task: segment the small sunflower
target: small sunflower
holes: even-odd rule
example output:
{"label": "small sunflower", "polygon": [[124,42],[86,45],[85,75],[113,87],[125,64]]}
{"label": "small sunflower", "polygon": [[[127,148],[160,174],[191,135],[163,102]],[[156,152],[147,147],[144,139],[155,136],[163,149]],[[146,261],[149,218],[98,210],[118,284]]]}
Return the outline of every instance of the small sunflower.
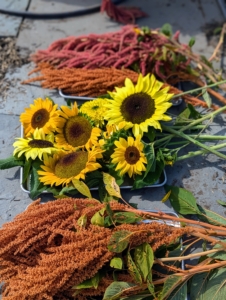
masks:
{"label": "small sunflower", "polygon": [[30,135],[29,134],[34,132],[36,128],[43,128],[45,134],[48,134],[54,131],[56,127],[58,120],[58,113],[57,109],[58,105],[53,103],[50,99],[46,98],[47,99],[38,98],[34,100],[34,104],[30,104],[30,108],[25,108],[25,112],[20,115],[20,121],[23,125],[25,137],[26,136]]}
{"label": "small sunflower", "polygon": [[58,133],[56,136],[56,141],[58,145],[66,150],[74,150],[80,147],[85,147],[87,150],[98,144],[98,138],[101,134],[101,130],[97,127],[93,127],[90,121],[84,116],[78,114],[78,109],[76,109],[74,104],[71,109],[67,107],[63,107],[63,111],[59,113],[61,117],[56,130]]}
{"label": "small sunflower", "polygon": [[132,128],[134,136],[143,135],[143,132],[147,132],[149,125],[161,130],[160,120],[165,121],[171,121],[170,117],[164,114],[172,105],[169,101],[173,95],[168,93],[169,87],[162,88],[163,83],[156,80],[155,76],[149,74],[144,77],[140,74],[138,78],[138,82],[135,86],[129,78],[126,78],[124,87],[120,88],[116,88],[116,92],[108,92],[113,99],[108,101],[105,106],[109,109],[107,112],[106,117],[108,121],[108,124],[118,124],[122,122],[125,130]]}
{"label": "small sunflower", "polygon": [[32,136],[26,139],[22,138],[17,138],[17,140],[13,145],[15,148],[13,154],[15,157],[16,153],[19,158],[24,153],[27,160],[30,158],[34,160],[38,157],[41,161],[43,158],[43,153],[50,154],[58,150],[54,147],[54,138],[53,134],[46,135],[44,134],[44,130],[41,128],[36,128]]}
{"label": "small sunflower", "polygon": [[80,108],[80,112],[87,115],[94,123],[96,126],[100,127],[104,125],[104,122],[107,109],[105,105],[107,103],[108,99],[98,98],[93,100],[85,102]]}
{"label": "small sunflower", "polygon": [[76,150],[78,151],[68,153],[62,151],[55,154],[51,157],[46,155],[44,158],[44,165],[41,166],[42,170],[38,171],[39,176],[39,180],[45,185],[57,186],[61,185],[65,186],[71,183],[73,179],[85,179],[85,174],[96,170],[102,166],[96,162],[97,157],[101,154],[102,150],[99,148],[94,148],[89,151]]}
{"label": "small sunflower", "polygon": [[147,160],[143,152],[142,152],[144,147],[143,143],[141,141],[141,137],[139,134],[135,140],[133,137],[128,137],[127,141],[123,138],[120,138],[119,141],[115,141],[116,148],[115,148],[114,152],[111,156],[112,160],[112,163],[117,164],[115,171],[120,170],[120,175],[124,175],[126,172],[131,178],[133,174],[137,174],[141,175],[141,172],[146,170],[146,168],[143,164],[147,164]]}

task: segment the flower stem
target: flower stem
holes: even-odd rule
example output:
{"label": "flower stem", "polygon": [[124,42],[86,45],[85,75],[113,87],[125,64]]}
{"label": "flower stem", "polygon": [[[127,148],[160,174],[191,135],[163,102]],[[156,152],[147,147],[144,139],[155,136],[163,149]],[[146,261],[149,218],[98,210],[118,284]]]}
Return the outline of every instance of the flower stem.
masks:
{"label": "flower stem", "polygon": [[177,131],[169,127],[163,125],[162,128],[167,131],[183,138],[200,147],[210,152],[223,159],[226,159],[226,155],[223,154],[200,142],[196,140],[189,136],[190,135],[185,134],[179,130],[180,131]]}
{"label": "flower stem", "polygon": [[216,83],[215,83],[202,87],[197,88],[187,91],[184,92],[179,94],[174,95],[171,99],[177,98],[187,94],[190,94],[201,91],[206,88],[210,88],[213,87],[226,83],[226,80],[222,80],[224,81],[220,81]]}
{"label": "flower stem", "polygon": [[[203,150],[197,150],[199,151],[189,152],[188,154],[177,157],[176,161],[178,161],[192,157],[199,155],[202,155],[207,153],[207,151]],[[210,149],[214,149],[215,150],[220,149],[224,147],[226,147],[226,143],[224,143],[210,147]]]}
{"label": "flower stem", "polygon": [[197,257],[202,256],[209,254],[214,253],[221,251],[225,251],[225,249],[223,248],[216,248],[211,250],[195,253],[184,256],[174,257],[158,258],[158,260],[163,262],[174,261],[180,261],[189,259]]}

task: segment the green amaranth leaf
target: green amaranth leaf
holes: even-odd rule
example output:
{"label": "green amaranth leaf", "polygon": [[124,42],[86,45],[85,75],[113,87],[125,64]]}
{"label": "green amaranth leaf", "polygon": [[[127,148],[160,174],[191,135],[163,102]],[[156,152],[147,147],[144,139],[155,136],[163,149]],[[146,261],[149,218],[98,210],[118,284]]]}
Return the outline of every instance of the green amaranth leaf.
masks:
{"label": "green amaranth leaf", "polygon": [[106,189],[109,194],[109,195],[114,196],[120,198],[121,198],[121,195],[120,188],[116,182],[115,178],[109,174],[103,172],[103,179],[105,186]]}
{"label": "green amaranth leaf", "polygon": [[132,283],[124,282],[114,281],[116,282],[111,283],[107,288],[104,294],[103,300],[115,300],[120,299],[120,296],[125,292],[130,290],[136,286],[138,285]]}
{"label": "green amaranth leaf", "polygon": [[84,281],[76,286],[73,286],[72,289],[78,289],[76,290],[82,289],[93,288],[93,286],[96,290],[99,284],[100,278],[99,272],[97,272],[94,277],[93,277],[89,279]]}
{"label": "green amaranth leaf", "polygon": [[133,212],[118,212],[114,214],[113,221],[116,223],[124,224],[123,223],[129,224],[136,223],[142,220],[142,217],[139,216]]}
{"label": "green amaranth leaf", "polygon": [[191,38],[188,44],[190,48],[191,47],[195,44],[195,37],[191,37]]}
{"label": "green amaranth leaf", "polygon": [[[213,258],[213,259],[226,260],[226,253],[224,248],[223,250],[215,253],[208,254],[207,256]],[[217,244],[212,248],[215,249],[222,248],[222,245],[221,244]],[[221,240],[222,242],[226,242],[226,240]]]}
{"label": "green amaranth leaf", "polygon": [[198,206],[200,213],[198,216],[198,218],[202,221],[209,223],[213,225],[217,225],[224,226],[226,225],[226,218],[225,218],[218,214],[212,211],[206,209],[199,205]]}
{"label": "green amaranth leaf", "polygon": [[103,227],[104,227],[104,215],[106,208],[102,208],[101,210],[96,212],[91,219],[91,224],[96,225]]}
{"label": "green amaranth leaf", "polygon": [[191,291],[190,298],[190,300],[205,300],[209,299],[214,300],[221,300],[226,299],[226,268],[220,268],[212,271],[208,273],[209,272],[202,272],[204,273],[194,275],[192,279],[190,291]]}
{"label": "green amaranth leaf", "polygon": [[169,300],[187,300],[187,282],[184,282],[174,290],[170,295],[168,299]]}
{"label": "green amaranth leaf", "polygon": [[113,268],[120,269],[122,269],[123,263],[122,259],[119,257],[116,257],[112,258],[110,262],[110,266]]}
{"label": "green amaranth leaf", "polygon": [[86,215],[82,215],[77,221],[78,226],[83,227],[81,228],[85,228],[87,223],[87,216]]}
{"label": "green amaranth leaf", "polygon": [[168,193],[171,189],[171,193],[169,197],[170,202],[175,211],[183,215],[192,214],[199,214],[200,212],[196,202],[196,200],[192,193],[189,191],[185,189],[173,186],[165,185],[165,189]]}
{"label": "green amaranth leaf", "polygon": [[150,274],[151,276],[151,272],[154,260],[154,255],[153,251],[151,247],[148,243],[143,243],[135,248],[134,257],[135,262],[140,271],[141,274],[144,281],[146,282],[147,279]]}
{"label": "green amaranth leaf", "polygon": [[5,159],[1,159],[0,162],[0,170],[8,169],[11,168],[19,166],[23,166],[25,162],[24,161],[24,160],[17,159],[13,156],[11,156]]}
{"label": "green amaranth leaf", "polygon": [[202,300],[206,300],[209,298],[205,299],[203,296],[204,291],[205,291],[208,280],[209,280],[210,272],[202,272],[204,273],[196,274],[192,277],[190,288],[190,300],[198,300],[196,299]]}
{"label": "green amaranth leaf", "polygon": [[136,283],[141,284],[142,282],[142,278],[139,270],[133,260],[129,251],[127,253],[127,263],[128,271],[130,275],[134,280]]}
{"label": "green amaranth leaf", "polygon": [[127,248],[127,247],[129,243],[130,238],[133,233],[127,230],[116,231],[111,237],[108,246],[108,248],[111,252],[120,253]]}
{"label": "green amaranth leaf", "polygon": [[167,298],[177,287],[182,281],[182,276],[172,275],[170,275],[166,280],[164,283],[159,300],[162,300],[167,299]]}

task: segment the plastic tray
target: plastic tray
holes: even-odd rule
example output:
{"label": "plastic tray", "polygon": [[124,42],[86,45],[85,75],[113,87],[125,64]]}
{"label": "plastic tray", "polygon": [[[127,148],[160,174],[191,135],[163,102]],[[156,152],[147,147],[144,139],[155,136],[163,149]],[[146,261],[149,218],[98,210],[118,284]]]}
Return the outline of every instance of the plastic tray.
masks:
{"label": "plastic tray", "polygon": [[[89,101],[97,98],[94,97],[88,97],[74,96],[66,94],[65,95],[61,89],[59,89],[59,95],[65,99],[71,100],[84,101]],[[177,106],[181,104],[183,100],[180,96],[179,98],[172,101],[173,102],[173,106]],[[181,85],[179,83],[176,87],[180,89],[181,89]]]}
{"label": "plastic tray", "polygon": [[[165,170],[164,169],[159,179],[155,184],[145,187],[146,188],[154,188],[163,186],[167,181],[167,178]],[[28,193],[30,193],[29,186],[29,179],[27,182],[23,182],[23,167],[21,167],[20,170],[20,186],[23,192]],[[130,185],[123,185],[119,188],[124,189],[132,189],[132,186]],[[21,135],[22,139],[24,137],[23,130],[23,126],[21,126]],[[95,188],[90,188],[90,190],[98,190],[98,187],[93,187]],[[48,193],[47,191],[43,191],[42,193]]]}

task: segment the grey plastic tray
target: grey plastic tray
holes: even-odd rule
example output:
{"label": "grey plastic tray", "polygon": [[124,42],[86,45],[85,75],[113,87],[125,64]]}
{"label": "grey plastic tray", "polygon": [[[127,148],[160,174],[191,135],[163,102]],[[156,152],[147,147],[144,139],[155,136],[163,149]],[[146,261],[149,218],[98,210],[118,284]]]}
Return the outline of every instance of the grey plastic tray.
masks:
{"label": "grey plastic tray", "polygon": [[[150,185],[144,188],[154,188],[163,186],[167,181],[167,178],[165,170],[164,169],[158,181],[154,184]],[[21,167],[20,170],[20,186],[23,192],[28,193],[30,193],[29,186],[29,180],[28,178],[27,182],[23,182],[23,167]],[[119,188],[124,189],[132,189],[132,186],[128,185],[123,185]],[[21,136],[23,139],[24,135],[23,130],[23,126],[21,126]],[[93,187],[95,188],[91,188],[90,190],[98,190],[98,187]],[[47,191],[43,191],[42,193],[48,193]]]}

